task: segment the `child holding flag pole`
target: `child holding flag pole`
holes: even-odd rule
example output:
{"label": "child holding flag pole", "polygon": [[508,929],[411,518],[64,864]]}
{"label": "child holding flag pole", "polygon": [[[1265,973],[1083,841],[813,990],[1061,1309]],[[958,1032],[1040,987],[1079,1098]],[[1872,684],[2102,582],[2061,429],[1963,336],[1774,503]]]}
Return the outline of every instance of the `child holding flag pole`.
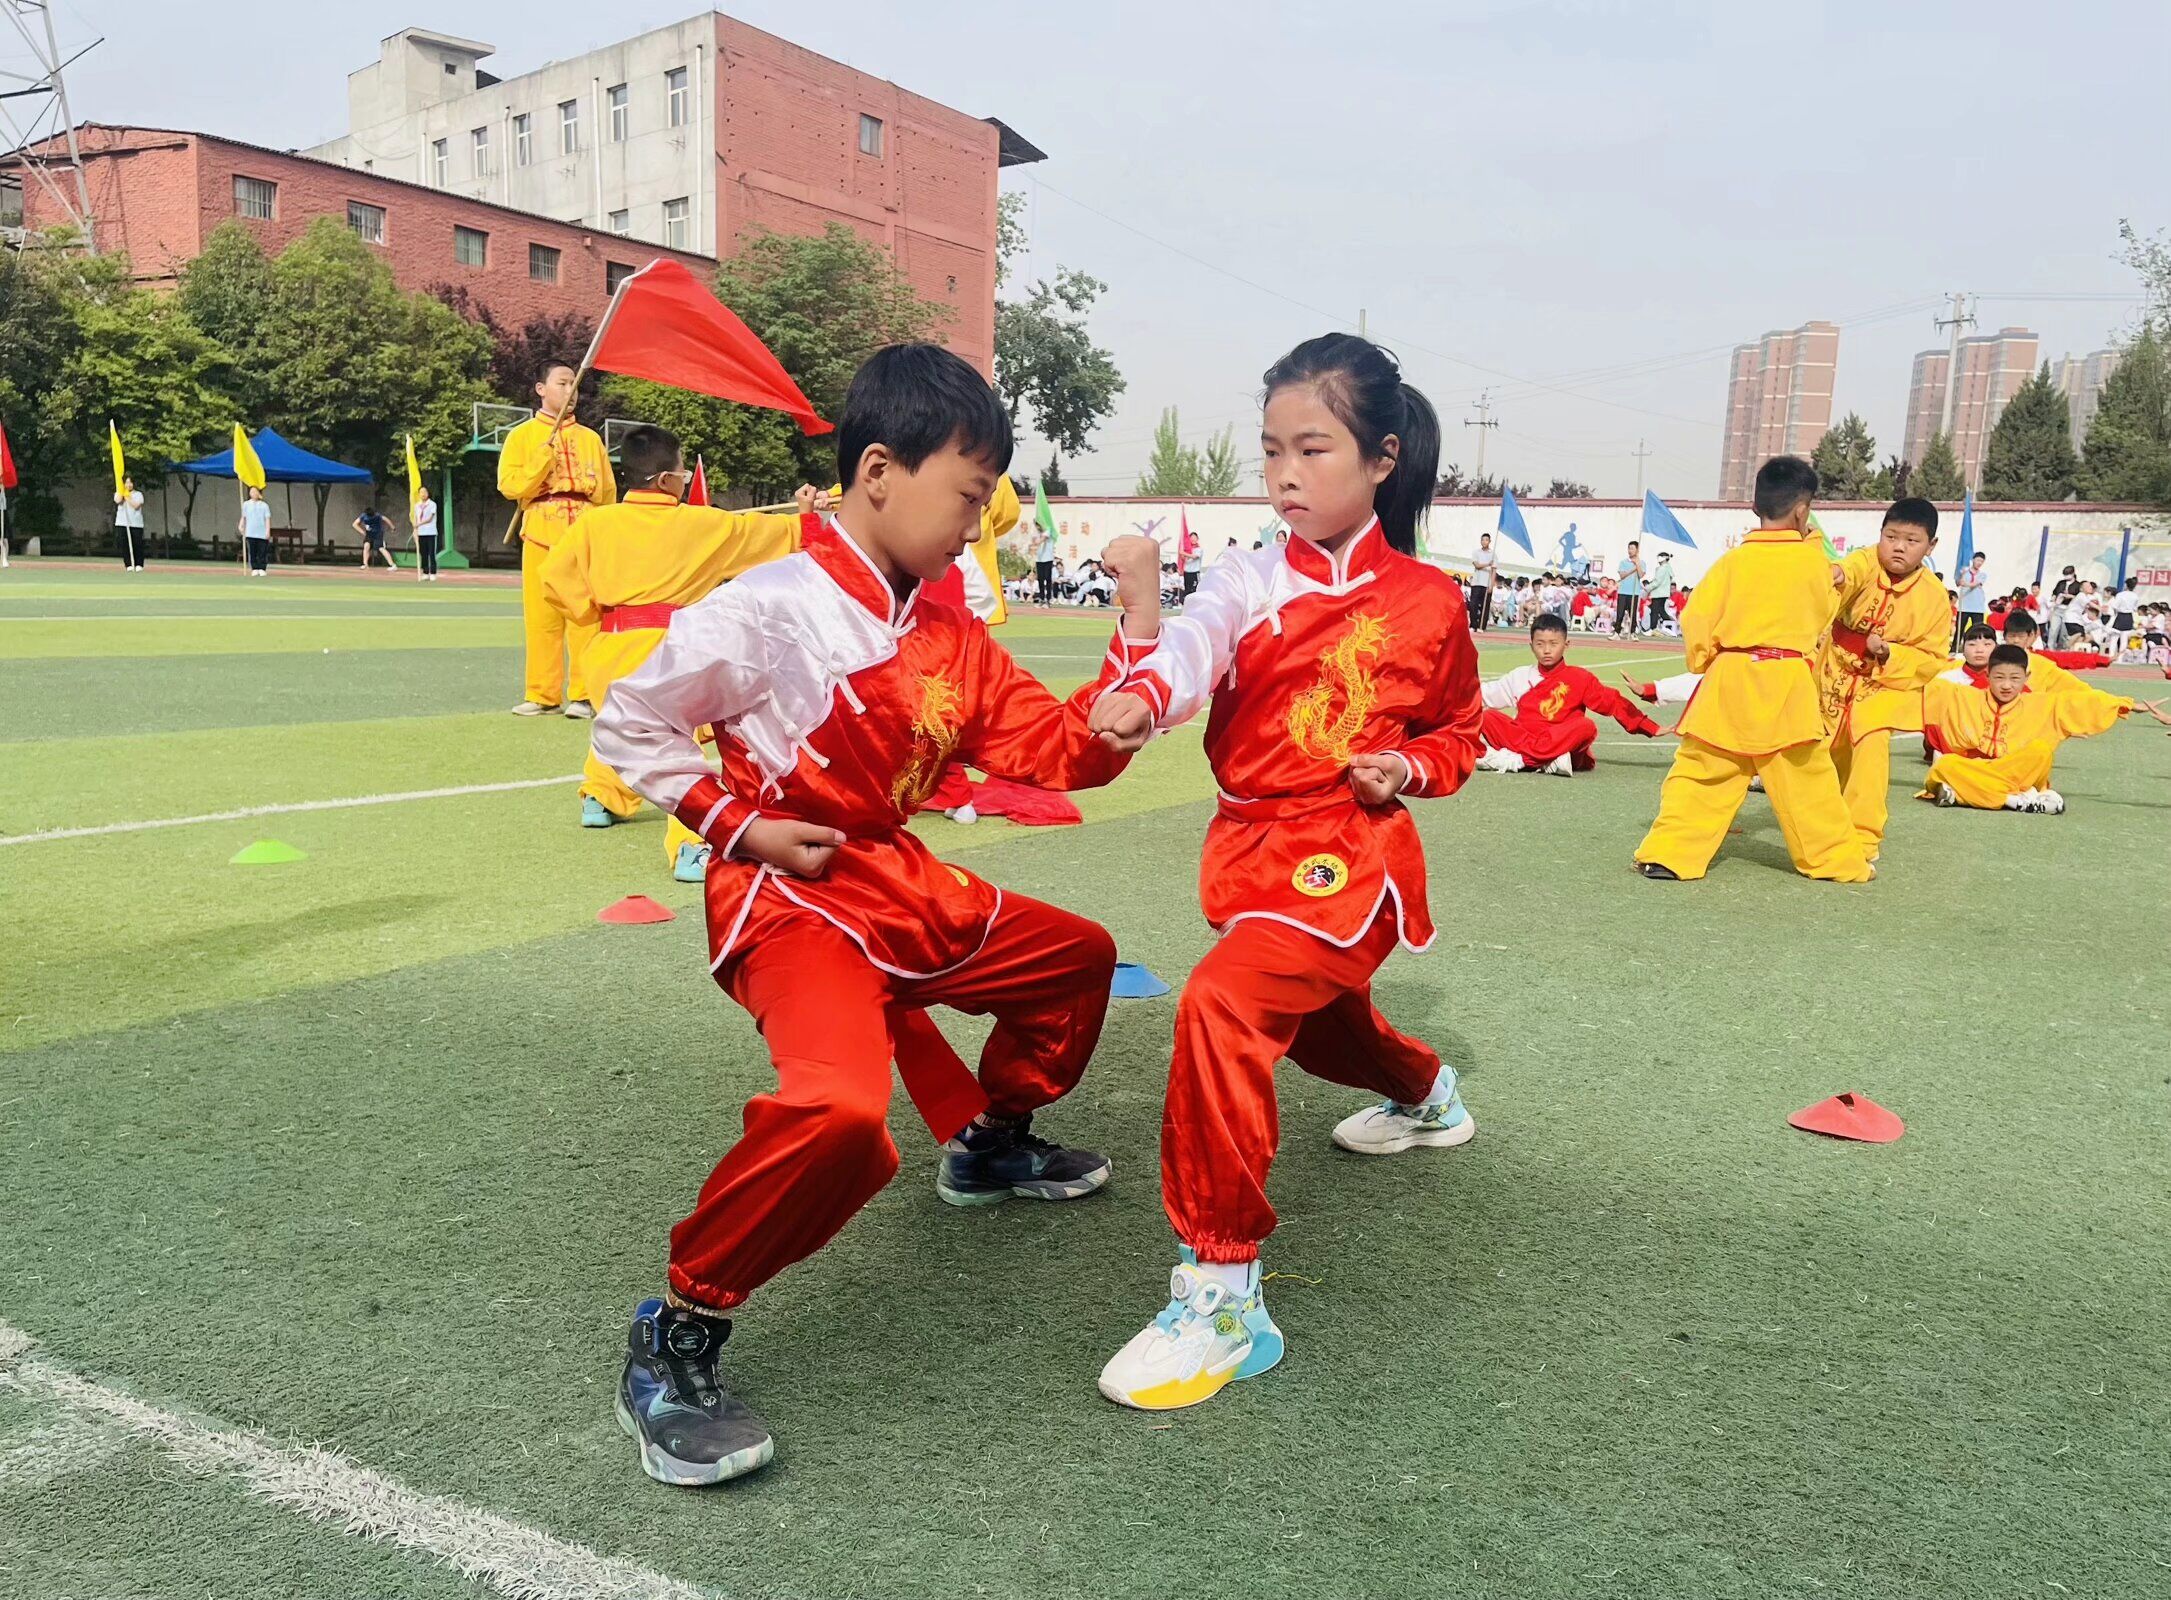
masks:
{"label": "child holding flag pole", "polygon": [[240,533],[245,570],[250,577],[267,575],[271,545],[269,507],[262,497],[267,475],[241,424],[233,424],[233,441],[230,453],[240,501],[237,529]]}
{"label": "child holding flag pole", "polygon": [[9,550],[6,517],[8,492],[17,486],[18,476],[4,426],[0,426],[0,570],[9,566]]}

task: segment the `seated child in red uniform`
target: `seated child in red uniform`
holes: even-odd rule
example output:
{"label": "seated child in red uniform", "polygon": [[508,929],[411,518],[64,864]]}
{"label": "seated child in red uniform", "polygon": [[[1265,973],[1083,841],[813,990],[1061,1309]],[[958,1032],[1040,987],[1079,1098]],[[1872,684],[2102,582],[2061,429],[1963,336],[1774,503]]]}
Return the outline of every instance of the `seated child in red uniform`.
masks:
{"label": "seated child in red uniform", "polygon": [[1568,627],[1561,617],[1547,612],[1530,626],[1534,664],[1517,668],[1483,687],[1483,739],[1486,748],[1477,769],[1498,772],[1538,771],[1563,777],[1594,768],[1597,730],[1587,711],[1611,717],[1629,732],[1650,738],[1660,732],[1658,724],[1586,669],[1567,663]]}

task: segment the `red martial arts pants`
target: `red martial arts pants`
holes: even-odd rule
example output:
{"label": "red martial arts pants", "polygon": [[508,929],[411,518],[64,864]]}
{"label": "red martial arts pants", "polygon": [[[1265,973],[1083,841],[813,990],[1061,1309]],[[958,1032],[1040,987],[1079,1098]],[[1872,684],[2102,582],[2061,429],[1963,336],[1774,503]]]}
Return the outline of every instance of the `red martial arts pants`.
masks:
{"label": "red martial arts pants", "polygon": [[1595,765],[1591,749],[1597,737],[1597,728],[1589,717],[1578,712],[1551,723],[1526,723],[1494,709],[1485,710],[1482,719],[1482,736],[1487,746],[1520,754],[1530,768],[1546,766],[1562,755],[1571,755],[1574,770],[1587,771]]}
{"label": "red martial arts pants", "polygon": [[1370,980],[1397,942],[1397,918],[1390,898],[1363,937],[1346,950],[1288,925],[1258,918],[1238,920],[1190,975],[1180,997],[1162,1146],[1164,1204],[1177,1234],[1205,1262],[1251,1261],[1277,1221],[1263,1188],[1279,1141],[1274,1066],[1284,1054],[1313,1076],[1406,1102],[1420,1101],[1432,1090],[1441,1063],[1430,1047],[1395,1030],[1371,1002]]}
{"label": "red martial arts pants", "polygon": [[[1077,1083],[1097,1042],[1110,994],[1116,948],[1106,930],[1091,921],[1022,896],[1005,893],[985,946],[963,965],[941,977],[910,981],[878,970],[844,933],[813,916],[732,956],[718,979],[757,1022],[771,1056],[779,1086],[747,1102],[741,1139],[712,1171],[691,1214],[672,1229],[669,1278],[675,1292],[702,1306],[728,1311],[782,1270],[819,1249],[896,1173],[900,1159],[887,1127],[893,1055],[937,1138],[948,1138],[983,1106],[1002,1116],[1022,1116],[1061,1097]],[[932,1004],[997,1018],[982,1053],[977,1086],[922,1013]]]}

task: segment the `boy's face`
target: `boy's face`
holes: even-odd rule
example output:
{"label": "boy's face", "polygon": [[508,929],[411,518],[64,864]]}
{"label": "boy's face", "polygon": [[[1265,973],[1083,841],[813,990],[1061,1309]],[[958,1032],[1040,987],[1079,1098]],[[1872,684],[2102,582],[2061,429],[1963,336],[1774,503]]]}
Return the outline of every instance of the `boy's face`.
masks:
{"label": "boy's face", "polygon": [[2026,668],[2008,663],[2000,663],[1990,668],[1988,674],[1988,691],[1995,702],[2001,706],[2010,705],[2028,687],[2028,673]]}
{"label": "boy's face", "polygon": [[855,520],[851,530],[868,539],[893,565],[920,582],[939,580],[962,553],[981,536],[981,518],[1000,477],[991,461],[966,455],[952,442],[925,459],[916,471],[906,469],[881,445],[870,446],[860,464],[854,490],[864,494],[876,515],[863,532]]}
{"label": "boy's face", "polygon": [[1934,537],[1924,528],[1918,525],[1896,521],[1886,523],[1879,534],[1878,555],[1880,566],[1889,577],[1900,580],[1920,569],[1934,545]]}
{"label": "boy's face", "polygon": [[1550,670],[1559,664],[1564,657],[1568,643],[1567,635],[1562,630],[1544,629],[1533,633],[1530,643],[1533,655],[1541,670]]}
{"label": "boy's face", "polygon": [[573,399],[576,375],[573,368],[561,364],[551,368],[535,386],[542,412],[546,415],[554,418],[562,415]]}
{"label": "boy's face", "polygon": [[1985,666],[1992,651],[1996,646],[1997,641],[1992,638],[1973,638],[1962,641],[1962,657],[1967,666],[1980,670]]}
{"label": "boy's face", "polygon": [[[2038,647],[2041,637],[2040,632],[2031,628],[2019,629],[2008,627],[2003,635],[2004,641],[2032,651]],[[2025,618],[2026,613],[2018,614]]]}

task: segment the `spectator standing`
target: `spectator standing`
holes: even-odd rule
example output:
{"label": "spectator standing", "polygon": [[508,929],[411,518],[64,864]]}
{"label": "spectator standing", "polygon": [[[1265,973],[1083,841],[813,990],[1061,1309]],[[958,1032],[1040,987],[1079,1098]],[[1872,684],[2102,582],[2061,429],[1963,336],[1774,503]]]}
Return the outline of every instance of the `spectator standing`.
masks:
{"label": "spectator standing", "polygon": [[1614,631],[1624,638],[1639,629],[1641,604],[1646,570],[1640,555],[1640,542],[1631,540],[1627,547],[1626,558],[1618,564]]}
{"label": "spectator standing", "polygon": [[132,477],[124,477],[120,491],[114,495],[117,541],[125,570],[143,572],[146,542],[143,513],[144,497],[134,486]]}
{"label": "spectator standing", "polygon": [[1959,638],[1969,626],[1984,622],[1987,614],[1985,574],[1986,556],[1978,551],[1956,578],[1959,600],[1955,637],[1955,649]]}
{"label": "spectator standing", "polygon": [[1469,609],[1474,629],[1482,632],[1488,625],[1490,607],[1497,579],[1498,559],[1492,544],[1492,534],[1481,534],[1478,551],[1473,561],[1472,598]]}
{"label": "spectator standing", "polygon": [[413,507],[413,529],[418,560],[418,582],[433,582],[437,579],[439,544],[438,505],[425,489]]}
{"label": "spectator standing", "polygon": [[252,485],[248,487],[237,526],[242,538],[246,554],[248,575],[253,578],[267,575],[271,548],[270,523],[271,514],[261,489]]}

